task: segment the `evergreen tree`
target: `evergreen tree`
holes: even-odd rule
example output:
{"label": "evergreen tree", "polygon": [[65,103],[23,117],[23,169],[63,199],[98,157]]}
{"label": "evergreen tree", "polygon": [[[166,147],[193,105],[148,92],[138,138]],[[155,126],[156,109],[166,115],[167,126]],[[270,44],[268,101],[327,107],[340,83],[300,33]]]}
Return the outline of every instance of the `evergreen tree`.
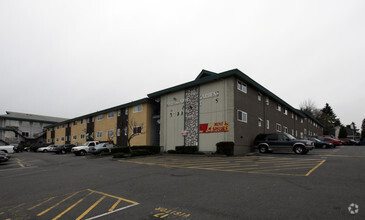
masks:
{"label": "evergreen tree", "polygon": [[337,126],[341,126],[341,124],[340,120],[339,120],[329,104],[327,102],[325,106],[325,107],[320,110],[320,114],[318,118],[324,126],[324,131],[322,132],[326,135],[330,134],[331,130]]}
{"label": "evergreen tree", "polygon": [[347,134],[347,129],[343,126],[341,126],[339,134],[339,138],[347,138],[348,132]]}

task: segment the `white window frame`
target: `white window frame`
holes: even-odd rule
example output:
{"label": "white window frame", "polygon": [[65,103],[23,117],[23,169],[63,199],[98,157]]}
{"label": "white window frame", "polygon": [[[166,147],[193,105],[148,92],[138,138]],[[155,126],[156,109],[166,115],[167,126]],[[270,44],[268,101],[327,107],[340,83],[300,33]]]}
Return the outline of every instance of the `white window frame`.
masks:
{"label": "white window frame", "polygon": [[276,130],[277,132],[281,132],[282,131],[282,127],[281,124],[277,123],[276,124]]}
{"label": "white window frame", "polygon": [[118,110],[117,115],[119,118],[121,115],[121,110]]}
{"label": "white window frame", "polygon": [[73,140],[77,140],[77,135],[73,135]]}
{"label": "white window frame", "polygon": [[65,140],[65,138],[63,137],[61,137],[61,142],[64,142]]}
{"label": "white window frame", "polygon": [[114,137],[114,130],[108,130],[107,135],[108,133],[108,137]]}
{"label": "white window frame", "polygon": [[269,130],[270,128],[270,121],[268,120],[266,120],[266,129]]}
{"label": "white window frame", "polygon": [[262,94],[260,93],[258,93],[258,101],[262,101]]}
{"label": "white window frame", "polygon": [[98,131],[97,134],[97,138],[102,138],[103,136],[103,132],[102,131]]}
{"label": "white window frame", "polygon": [[279,104],[277,104],[277,110],[281,112],[281,105]]}
{"label": "white window frame", "polygon": [[284,114],[287,115],[288,115],[288,111],[287,108],[284,108]]}
{"label": "white window frame", "polygon": [[258,127],[262,127],[262,122],[264,121],[260,118],[258,118]]}
{"label": "white window frame", "polygon": [[142,112],[143,108],[142,104],[140,104],[133,107],[133,113]]}
{"label": "white window frame", "polygon": [[[134,126],[132,132],[134,134],[141,134],[142,133],[142,126]],[[134,132],[136,128],[137,130],[138,131],[138,128],[140,128],[141,132],[136,132],[137,133]]]}
{"label": "white window frame", "polygon": [[99,121],[103,120],[103,114],[101,114],[97,116],[97,120]]}
{"label": "white window frame", "polygon": [[268,97],[266,97],[265,101],[267,106],[269,106],[269,104],[270,102]]}
{"label": "white window frame", "polygon": [[114,118],[114,112],[109,112],[107,115],[108,120],[110,118]]}
{"label": "white window frame", "polygon": [[83,134],[81,134],[80,137],[80,139],[85,139],[85,135]]}
{"label": "white window frame", "polygon": [[84,118],[83,120],[82,118],[80,121],[80,124],[84,124],[85,122]]}
{"label": "white window frame", "polygon": [[246,112],[239,110],[237,110],[237,120],[242,122],[247,123],[248,119],[248,116]]}
{"label": "white window frame", "polygon": [[247,85],[244,83],[238,80],[237,83],[237,89],[242,92],[247,94]]}
{"label": "white window frame", "polygon": [[120,129],[118,127],[117,131],[117,135],[119,138],[120,134]]}
{"label": "white window frame", "polygon": [[288,133],[288,127],[283,126],[283,129],[285,133]]}

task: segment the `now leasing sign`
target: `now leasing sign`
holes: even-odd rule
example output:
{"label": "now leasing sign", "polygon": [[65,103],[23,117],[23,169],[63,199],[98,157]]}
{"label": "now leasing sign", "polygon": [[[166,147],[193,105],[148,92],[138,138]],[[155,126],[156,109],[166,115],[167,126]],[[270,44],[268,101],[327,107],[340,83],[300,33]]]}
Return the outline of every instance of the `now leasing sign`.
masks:
{"label": "now leasing sign", "polygon": [[199,129],[199,133],[213,133],[224,132],[228,132],[229,130],[229,126],[227,122],[226,121],[224,122],[218,122],[212,123],[200,124]]}

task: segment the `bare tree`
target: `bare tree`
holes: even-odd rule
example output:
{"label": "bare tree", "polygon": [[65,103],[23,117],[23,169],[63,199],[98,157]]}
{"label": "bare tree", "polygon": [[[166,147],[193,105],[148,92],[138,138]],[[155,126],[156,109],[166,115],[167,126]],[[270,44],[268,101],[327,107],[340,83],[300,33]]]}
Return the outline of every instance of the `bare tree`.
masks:
{"label": "bare tree", "polygon": [[315,102],[310,99],[306,99],[308,100],[303,101],[299,106],[301,110],[306,111],[316,118],[320,115],[320,109],[316,107],[316,106]]}
{"label": "bare tree", "polygon": [[129,131],[133,131],[132,132],[131,136],[130,134],[127,140],[128,147],[130,147],[130,143],[133,138],[139,135],[144,134],[145,134],[144,124],[142,123],[138,123],[133,119],[135,118],[131,118],[131,119],[128,123],[128,127]]}

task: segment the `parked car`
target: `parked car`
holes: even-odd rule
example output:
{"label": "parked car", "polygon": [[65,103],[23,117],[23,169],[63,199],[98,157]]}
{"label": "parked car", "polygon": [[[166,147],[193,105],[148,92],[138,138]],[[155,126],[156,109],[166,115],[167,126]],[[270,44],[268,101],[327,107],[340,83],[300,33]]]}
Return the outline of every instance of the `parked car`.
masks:
{"label": "parked car", "polygon": [[95,155],[98,154],[102,152],[110,152],[112,147],[113,147],[113,144],[106,143],[102,143],[97,145],[93,147],[90,147],[89,149],[89,153],[91,153]]}
{"label": "parked car", "polygon": [[14,148],[13,150],[14,146],[12,145],[8,145],[4,146],[0,146],[0,151],[2,151],[6,153],[14,153]]}
{"label": "parked car", "polygon": [[44,147],[48,146],[48,144],[42,143],[33,143],[35,144],[31,144],[30,147],[30,151],[37,152],[38,148]]}
{"label": "parked car", "polygon": [[331,143],[325,142],[320,140],[316,138],[309,138],[307,139],[314,142],[315,149],[316,148],[334,148],[335,146]]}
{"label": "parked car", "polygon": [[86,154],[89,150],[89,148],[95,146],[99,144],[99,141],[87,141],[89,142],[85,142],[84,144],[80,146],[76,146],[71,149],[71,153],[72,152],[77,156],[82,156],[86,155]]}
{"label": "parked car", "polygon": [[[3,152],[5,151],[0,151],[0,155],[4,156],[2,157],[7,157],[5,159],[7,160],[11,158],[11,156],[7,153]],[[5,162],[4,160],[3,162]]]}
{"label": "parked car", "polygon": [[49,145],[45,147],[41,147],[36,150],[39,152],[43,152],[44,153],[52,151],[52,150],[55,145]]}
{"label": "parked car", "polygon": [[349,139],[349,144],[352,145],[360,145],[360,141],[359,140]]}
{"label": "parked car", "polygon": [[6,153],[2,154],[1,152],[0,155],[0,163],[5,162],[7,162],[9,158],[6,156]]}
{"label": "parked car", "polygon": [[325,137],[321,140],[325,142],[331,143],[335,146],[333,147],[339,146],[341,145],[341,141],[337,139],[329,137]]}
{"label": "parked car", "polygon": [[254,141],[254,144],[256,148],[258,148],[260,153],[265,153],[274,151],[279,150],[287,150],[293,151],[297,154],[305,154],[314,149],[314,144],[312,141],[306,140],[299,140],[289,134],[285,133],[271,133],[267,134],[261,134],[257,135]]}
{"label": "parked car", "polygon": [[64,145],[60,145],[55,148],[53,148],[54,152],[57,154],[64,154],[68,152],[71,152],[72,147],[75,147],[75,145],[71,144],[66,144]]}

